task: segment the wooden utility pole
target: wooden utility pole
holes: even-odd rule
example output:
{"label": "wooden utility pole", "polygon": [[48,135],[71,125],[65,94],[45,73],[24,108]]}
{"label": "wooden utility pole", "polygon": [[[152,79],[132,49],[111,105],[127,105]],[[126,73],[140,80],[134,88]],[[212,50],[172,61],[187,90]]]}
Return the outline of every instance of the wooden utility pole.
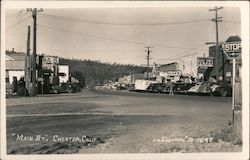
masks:
{"label": "wooden utility pole", "polygon": [[30,51],[30,25],[28,25],[27,40],[27,51],[25,63],[25,87],[28,93],[25,95],[29,95],[30,94],[30,90],[31,76],[31,66]]}
{"label": "wooden utility pole", "polygon": [[218,22],[222,22],[222,17],[218,17],[218,10],[223,9],[223,7],[216,7],[213,9],[209,9],[209,11],[215,11],[215,18],[212,19],[213,22],[215,22],[216,30],[216,52],[214,56],[215,64],[214,69],[215,67],[216,75],[216,79],[218,82],[219,78],[219,61],[218,63],[219,55],[219,41],[218,26]]}
{"label": "wooden utility pole", "polygon": [[42,9],[38,10],[36,9],[38,8],[33,8],[35,9],[28,9],[26,10],[32,12],[33,22],[33,47],[32,64],[32,81],[31,96],[35,96],[37,93],[37,77],[36,70],[37,72],[36,65],[37,65],[36,62],[36,54],[37,56],[36,49],[36,38],[37,22],[37,12],[39,12],[43,11]]}
{"label": "wooden utility pole", "polygon": [[149,80],[149,60],[151,59],[150,56],[150,52],[153,52],[149,50],[151,49],[149,48],[154,48],[149,46],[148,46],[144,47],[148,50],[144,50],[147,52],[147,58],[146,56],[147,62],[147,80]]}

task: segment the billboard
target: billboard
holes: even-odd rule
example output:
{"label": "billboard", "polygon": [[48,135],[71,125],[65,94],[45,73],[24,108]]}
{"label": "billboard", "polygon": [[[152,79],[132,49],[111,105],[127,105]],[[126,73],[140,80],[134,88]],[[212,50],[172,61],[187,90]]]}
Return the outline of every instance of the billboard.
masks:
{"label": "billboard", "polygon": [[183,73],[179,70],[171,70],[173,71],[168,71],[167,74],[169,76],[181,76],[182,74]]}
{"label": "billboard", "polygon": [[51,69],[53,72],[53,66],[58,64],[59,62],[59,58],[55,56],[46,56],[46,54],[43,58],[42,63],[42,67],[47,69]]}
{"label": "billboard", "polygon": [[197,63],[198,67],[213,67],[214,58],[212,57],[198,57],[197,59]]}

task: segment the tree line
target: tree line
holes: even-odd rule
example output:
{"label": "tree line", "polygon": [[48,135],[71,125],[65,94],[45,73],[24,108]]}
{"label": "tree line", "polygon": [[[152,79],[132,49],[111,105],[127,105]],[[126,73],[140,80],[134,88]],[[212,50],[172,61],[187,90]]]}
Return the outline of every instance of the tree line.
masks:
{"label": "tree line", "polygon": [[101,85],[110,80],[114,81],[118,81],[119,78],[125,76],[123,75],[128,75],[132,73],[142,73],[146,72],[146,67],[142,67],[134,65],[128,64],[108,63],[103,63],[99,61],[87,60],[76,59],[72,59],[60,58],[59,62],[61,62],[58,64],[65,65],[69,65],[70,69],[70,73],[73,77],[77,78],[80,82],[85,84],[85,81],[89,86],[100,85]]}

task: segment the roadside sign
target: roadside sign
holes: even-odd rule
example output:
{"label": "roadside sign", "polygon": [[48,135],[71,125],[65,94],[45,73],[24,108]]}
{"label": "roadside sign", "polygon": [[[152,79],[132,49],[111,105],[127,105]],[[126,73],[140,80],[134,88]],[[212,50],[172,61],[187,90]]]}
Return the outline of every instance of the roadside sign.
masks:
{"label": "roadside sign", "polygon": [[231,77],[231,72],[226,72],[226,77]]}
{"label": "roadside sign", "polygon": [[197,59],[197,63],[198,67],[213,67],[214,58],[212,57],[198,57]]}
{"label": "roadside sign", "polygon": [[179,70],[174,70],[172,71],[168,71],[167,74],[169,76],[181,76],[182,72]]}
{"label": "roadside sign", "polygon": [[236,88],[235,87],[236,81],[235,83],[236,73],[236,59],[240,59],[241,57],[241,41],[240,37],[236,36],[230,36],[222,46],[224,53],[228,58],[229,59],[233,61],[232,79],[232,111],[232,119],[233,119],[232,123],[234,124],[234,118],[235,103],[235,99],[238,95],[235,92]]}
{"label": "roadside sign", "polygon": [[222,47],[225,54],[229,59],[238,58],[240,58],[241,52],[241,41],[237,41],[233,42],[227,42],[223,43]]}
{"label": "roadside sign", "polygon": [[40,82],[44,81],[44,79],[40,77],[36,80]]}
{"label": "roadside sign", "polygon": [[57,65],[59,62],[59,58],[55,56],[44,56],[42,62],[42,67],[46,69],[52,69],[50,70],[54,71],[54,67],[53,66]]}
{"label": "roadside sign", "polygon": [[161,72],[158,74],[162,77],[167,77],[168,75],[168,73],[166,72]]}

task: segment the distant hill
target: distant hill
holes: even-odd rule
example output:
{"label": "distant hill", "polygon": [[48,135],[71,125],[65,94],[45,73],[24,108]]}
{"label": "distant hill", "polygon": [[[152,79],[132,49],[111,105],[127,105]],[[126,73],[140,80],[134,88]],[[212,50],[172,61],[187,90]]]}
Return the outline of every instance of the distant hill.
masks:
{"label": "distant hill", "polygon": [[131,73],[143,73],[147,70],[145,69],[147,68],[134,65],[126,65],[114,63],[113,64],[107,63],[102,63],[99,61],[86,60],[70,59],[60,58],[59,63],[59,64],[63,65],[69,65],[70,67],[70,71],[71,75],[78,79],[82,82],[87,82],[89,86],[97,85],[99,84],[103,84],[105,81],[110,80],[116,81],[121,77],[125,75],[129,75]]}

